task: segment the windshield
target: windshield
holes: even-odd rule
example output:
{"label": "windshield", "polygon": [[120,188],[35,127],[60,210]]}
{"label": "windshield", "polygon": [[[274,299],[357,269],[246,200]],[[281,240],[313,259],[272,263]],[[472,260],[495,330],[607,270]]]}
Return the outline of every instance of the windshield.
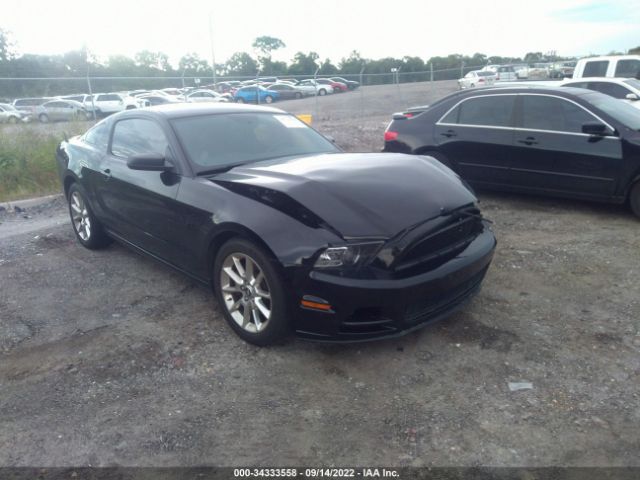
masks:
{"label": "windshield", "polygon": [[596,107],[598,108],[625,126],[633,130],[640,131],[640,109],[618,99],[602,94],[594,94],[587,94],[583,97]]}
{"label": "windshield", "polygon": [[278,157],[338,152],[339,148],[302,122],[289,114],[255,113],[235,113],[231,114],[215,114],[180,118],[170,121],[189,159],[197,172],[201,172]]}
{"label": "windshield", "polygon": [[640,80],[634,79],[627,79],[623,81],[626,84],[637,90],[640,90]]}

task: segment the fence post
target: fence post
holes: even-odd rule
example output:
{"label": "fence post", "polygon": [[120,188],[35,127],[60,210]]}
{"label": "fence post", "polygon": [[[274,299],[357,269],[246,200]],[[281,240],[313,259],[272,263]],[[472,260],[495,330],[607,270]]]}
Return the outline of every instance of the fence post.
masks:
{"label": "fence post", "polygon": [[360,81],[360,95],[361,117],[364,116],[364,96],[363,85],[364,87],[363,78],[363,71],[364,73],[366,67],[363,65],[360,71],[359,77]]}
{"label": "fence post", "polygon": [[259,83],[259,76],[261,71],[262,70],[258,69],[256,75],[256,83],[255,88],[256,94],[257,100],[256,98],[257,105],[260,105],[260,91],[258,81]]}
{"label": "fence post", "polygon": [[462,78],[464,75],[464,61],[461,61],[460,70],[460,77],[458,78]]}
{"label": "fence post", "polygon": [[91,100],[92,106],[92,112],[94,123],[96,120],[96,114],[95,103],[92,91],[92,88],[89,75],[88,66],[87,68],[87,74],[86,78],[87,82],[88,90]]}

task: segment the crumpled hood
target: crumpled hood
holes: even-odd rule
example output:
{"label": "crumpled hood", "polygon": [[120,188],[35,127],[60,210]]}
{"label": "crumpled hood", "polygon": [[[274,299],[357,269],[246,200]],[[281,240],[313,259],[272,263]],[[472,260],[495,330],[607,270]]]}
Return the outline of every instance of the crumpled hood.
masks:
{"label": "crumpled hood", "polygon": [[273,207],[285,211],[282,205],[291,199],[291,205],[286,206],[286,213],[305,211],[301,216],[308,219],[310,215],[338,231],[344,238],[365,237],[390,237],[407,228],[476,201],[475,197],[452,172],[435,160],[428,157],[402,154],[381,153],[348,154],[338,153],[262,161],[234,168],[210,179],[215,182],[237,193],[249,196],[259,201],[261,196],[272,197],[268,192],[276,192],[280,200]]}

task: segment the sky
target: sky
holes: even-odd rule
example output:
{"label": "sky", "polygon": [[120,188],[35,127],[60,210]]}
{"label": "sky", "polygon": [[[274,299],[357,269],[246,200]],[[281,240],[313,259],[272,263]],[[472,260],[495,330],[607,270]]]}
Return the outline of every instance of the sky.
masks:
{"label": "sky", "polygon": [[100,59],[119,54],[130,56],[141,50],[161,51],[168,54],[174,66],[182,55],[192,52],[211,62],[212,44],[216,63],[222,63],[235,52],[244,51],[256,55],[251,45],[257,36],[268,35],[282,39],[287,47],[274,54],[274,59],[290,62],[297,51],[316,51],[322,60],[329,58],[336,64],[355,49],[365,58],[416,56],[426,59],[437,55],[482,53],[503,56],[523,56],[530,51],[554,52],[563,56],[576,56],[623,51],[640,45],[640,9],[636,0],[616,0],[605,2],[586,0],[539,0],[524,2],[520,0],[450,1],[403,0],[381,1],[346,0],[256,0],[230,1],[184,0],[177,2],[111,0],[107,2],[91,0],[3,0],[0,28],[11,32],[19,53],[55,54],[86,47]]}

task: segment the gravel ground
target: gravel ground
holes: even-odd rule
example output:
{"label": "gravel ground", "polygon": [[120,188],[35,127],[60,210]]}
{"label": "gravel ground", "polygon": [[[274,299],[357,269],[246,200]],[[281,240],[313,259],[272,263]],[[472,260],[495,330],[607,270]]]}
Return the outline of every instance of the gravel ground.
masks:
{"label": "gravel ground", "polygon": [[[101,252],[86,251],[76,243],[60,200],[21,212],[0,211],[0,466],[139,465],[346,465],[639,466],[640,297],[636,280],[640,272],[640,224],[624,207],[480,192],[483,212],[494,221],[499,246],[481,292],[466,308],[445,321],[399,339],[358,345],[320,345],[292,339],[272,348],[257,348],[241,342],[226,325],[212,296],[188,279],[116,244]],[[428,103],[454,88],[449,82],[409,85],[374,87],[320,99],[314,125],[349,151],[379,151],[389,114],[412,104]],[[281,107],[296,113],[314,113],[314,99],[280,103]],[[509,382],[531,382],[531,389],[510,391]]]}

